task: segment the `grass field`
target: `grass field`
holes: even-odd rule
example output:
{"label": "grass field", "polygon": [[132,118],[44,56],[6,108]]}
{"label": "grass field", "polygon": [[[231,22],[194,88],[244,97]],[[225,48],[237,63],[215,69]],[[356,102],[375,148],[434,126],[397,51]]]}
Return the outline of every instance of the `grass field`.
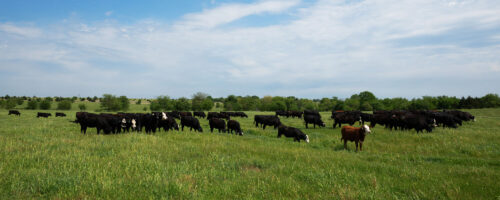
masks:
{"label": "grass field", "polygon": [[389,131],[378,125],[366,139],[363,152],[354,152],[354,143],[349,143],[349,150],[343,150],[343,145],[340,141],[340,128],[332,129],[332,123],[327,112],[321,114],[327,124],[327,128],[306,129],[301,119],[281,119],[284,124],[300,128],[310,137],[310,144],[293,142],[291,138],[276,138],[278,132],[270,128],[263,130],[252,125],[254,115],[263,112],[247,112],[249,119],[236,118],[242,125],[244,136],[210,133],[207,120],[201,119],[204,133],[185,131],[161,132],[154,135],[139,134],[97,135],[95,129],[90,129],[87,135],[80,134],[79,125],[71,123],[77,110],[66,111],[68,118],[36,118],[36,111],[21,110],[21,117],[7,116],[7,110],[0,110],[0,199],[27,199],[36,198],[59,199],[263,199],[499,199],[500,192],[500,109],[467,110],[476,116],[477,122],[469,122],[456,129],[437,128],[433,133],[417,134],[413,131]]}

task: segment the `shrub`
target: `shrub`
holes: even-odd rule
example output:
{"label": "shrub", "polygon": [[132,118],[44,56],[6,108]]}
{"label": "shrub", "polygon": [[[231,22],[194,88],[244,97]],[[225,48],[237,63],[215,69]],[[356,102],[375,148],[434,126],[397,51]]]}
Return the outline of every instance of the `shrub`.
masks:
{"label": "shrub", "polygon": [[78,105],[78,106],[81,112],[82,111],[83,111],[87,109],[86,105],[82,103]]}
{"label": "shrub", "polygon": [[34,110],[38,108],[38,102],[34,100],[30,100],[32,101],[28,101],[28,103],[26,109],[29,109]]}
{"label": "shrub", "polygon": [[45,110],[47,110],[51,108],[51,101],[47,99],[43,99],[45,100],[41,101],[39,105],[40,109]]}
{"label": "shrub", "polygon": [[70,110],[72,105],[71,101],[67,100],[65,100],[58,102],[58,104],[57,109],[60,110]]}
{"label": "shrub", "polygon": [[17,100],[14,98],[10,98],[4,103],[4,107],[7,109],[11,109],[15,107],[16,107],[17,103]]}

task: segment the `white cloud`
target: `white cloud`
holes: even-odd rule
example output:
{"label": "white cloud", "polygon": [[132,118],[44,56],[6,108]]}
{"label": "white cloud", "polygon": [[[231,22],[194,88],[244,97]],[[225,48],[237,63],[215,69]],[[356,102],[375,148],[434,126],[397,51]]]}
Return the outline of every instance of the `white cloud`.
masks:
{"label": "white cloud", "polygon": [[212,28],[235,21],[244,17],[251,15],[259,14],[264,13],[277,13],[282,12],[299,3],[299,0],[272,0],[268,1],[263,1],[251,4],[226,4],[219,7],[213,9],[205,10],[200,13],[195,13],[186,15],[182,21],[176,24],[176,27],[181,28]]}
{"label": "white cloud", "polygon": [[106,13],[105,11],[105,16],[111,16],[113,13],[113,11],[107,11]]}
{"label": "white cloud", "polygon": [[[52,75],[71,86],[57,91],[67,94],[53,94],[73,96],[75,90],[82,91],[82,95],[99,95],[105,92],[110,92],[136,96],[170,95],[174,97],[187,96],[198,91],[208,92],[214,96],[226,96],[228,92],[240,95],[292,95],[310,97],[348,96],[366,89],[385,96],[458,95],[480,95],[484,91],[500,91],[492,85],[499,85],[498,74],[500,44],[496,43],[473,47],[461,45],[463,38],[451,39],[453,35],[469,35],[464,40],[485,41],[497,37],[500,24],[500,6],[492,1],[456,1],[456,6],[449,6],[449,1],[401,1],[389,0],[350,2],[321,0],[310,6],[301,8],[288,23],[258,27],[248,27],[218,28],[224,24],[234,22],[244,17],[257,14],[295,12],[292,8],[302,5],[299,1],[261,1],[250,4],[225,4],[210,10],[189,14],[171,25],[156,20],[145,20],[126,25],[109,21],[91,23],[73,22],[53,25],[49,28],[0,23],[0,70],[13,70],[6,66],[21,65],[22,69],[11,71],[31,85],[46,84],[40,77],[51,79]],[[401,40],[416,38],[423,36],[440,36],[437,41],[402,44]],[[454,33],[453,31],[464,27],[484,34],[476,36],[469,32]],[[27,87],[15,91],[26,91]],[[52,85],[59,88],[60,83]],[[0,84],[7,83],[5,78]],[[484,36],[490,30],[490,36]]]}
{"label": "white cloud", "polygon": [[36,28],[23,26],[18,26],[13,24],[7,23],[3,23],[5,24],[0,24],[0,31],[8,34],[20,36],[24,37],[33,38],[41,36],[42,32],[40,29]]}

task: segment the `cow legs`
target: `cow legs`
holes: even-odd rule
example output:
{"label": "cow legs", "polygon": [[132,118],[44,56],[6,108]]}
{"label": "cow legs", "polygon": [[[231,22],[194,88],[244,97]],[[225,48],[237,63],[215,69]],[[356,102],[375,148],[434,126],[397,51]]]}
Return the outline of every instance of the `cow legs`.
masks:
{"label": "cow legs", "polygon": [[361,151],[362,151],[362,147],[363,143],[362,141],[359,142],[360,150]]}
{"label": "cow legs", "polygon": [[358,150],[358,141],[355,141],[356,149],[357,152]]}
{"label": "cow legs", "polygon": [[305,124],[307,130],[308,126],[308,123],[307,122]]}
{"label": "cow legs", "polygon": [[347,140],[344,139],[344,149],[347,149]]}

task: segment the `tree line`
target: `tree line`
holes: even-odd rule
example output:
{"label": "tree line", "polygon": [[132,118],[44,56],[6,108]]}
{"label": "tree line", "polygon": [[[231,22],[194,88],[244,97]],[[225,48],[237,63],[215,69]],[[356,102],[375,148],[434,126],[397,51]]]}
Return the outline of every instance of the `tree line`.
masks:
{"label": "tree line", "polygon": [[[166,111],[170,110],[187,111],[208,111],[217,108],[228,111],[255,111],[300,110],[309,109],[321,111],[344,110],[360,110],[364,111],[383,110],[417,110],[456,109],[495,108],[500,106],[500,97],[496,94],[487,94],[482,97],[463,97],[439,96],[435,97],[429,96],[424,96],[420,98],[407,99],[399,97],[393,98],[378,98],[372,93],[367,90],[358,94],[355,94],[348,98],[342,99],[336,97],[317,99],[298,98],[293,96],[286,97],[276,96],[266,96],[262,97],[254,96],[240,96],[230,95],[226,97],[214,98],[205,93],[199,92],[194,94],[189,98],[183,97],[175,99],[165,96],[160,96],[155,99],[145,99],[149,104],[149,110],[154,111]],[[70,110],[73,104],[76,100],[94,102],[99,102],[100,106],[103,111],[128,111],[131,101],[125,96],[117,96],[109,94],[105,94],[101,97],[87,97],[83,98],[75,97],[47,97],[43,98],[37,97],[11,97],[7,95],[0,98],[0,107],[9,109],[22,105],[27,100],[26,109],[39,109],[46,110],[52,108],[52,102],[57,102],[57,109],[62,110]],[[85,110],[87,105],[80,103],[78,106],[80,110]],[[134,101],[137,104],[142,104],[142,99]],[[148,106],[143,108],[148,111]]]}

